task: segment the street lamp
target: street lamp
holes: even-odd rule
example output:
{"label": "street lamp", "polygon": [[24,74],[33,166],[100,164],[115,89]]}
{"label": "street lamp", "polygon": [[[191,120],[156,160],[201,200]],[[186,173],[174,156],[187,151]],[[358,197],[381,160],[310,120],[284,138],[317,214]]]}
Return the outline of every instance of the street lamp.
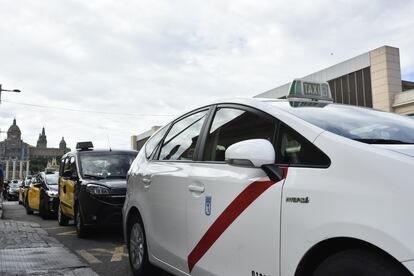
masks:
{"label": "street lamp", "polygon": [[9,92],[20,93],[21,91],[17,89],[12,90],[2,89],[2,85],[0,83],[0,105],[1,103],[1,92],[6,91],[4,92]]}

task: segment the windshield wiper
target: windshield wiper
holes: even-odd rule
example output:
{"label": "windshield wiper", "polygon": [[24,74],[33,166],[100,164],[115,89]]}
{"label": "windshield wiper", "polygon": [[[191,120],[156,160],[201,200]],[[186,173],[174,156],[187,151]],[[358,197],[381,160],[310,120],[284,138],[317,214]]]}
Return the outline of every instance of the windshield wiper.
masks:
{"label": "windshield wiper", "polygon": [[354,140],[365,143],[372,144],[414,144],[412,143],[406,142],[398,140],[388,139],[370,139],[356,138],[352,140]]}
{"label": "windshield wiper", "polygon": [[104,179],[106,178],[101,176],[89,174],[83,174],[84,177],[93,178],[100,180],[100,179]]}
{"label": "windshield wiper", "polygon": [[119,178],[124,179],[127,177],[124,175],[108,175],[107,178]]}

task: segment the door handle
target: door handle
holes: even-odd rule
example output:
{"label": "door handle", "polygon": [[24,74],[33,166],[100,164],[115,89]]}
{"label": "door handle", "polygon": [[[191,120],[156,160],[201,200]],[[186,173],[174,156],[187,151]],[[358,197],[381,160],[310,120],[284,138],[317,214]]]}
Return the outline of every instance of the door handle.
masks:
{"label": "door handle", "polygon": [[205,191],[205,187],[194,185],[189,185],[188,187],[191,192],[202,193]]}

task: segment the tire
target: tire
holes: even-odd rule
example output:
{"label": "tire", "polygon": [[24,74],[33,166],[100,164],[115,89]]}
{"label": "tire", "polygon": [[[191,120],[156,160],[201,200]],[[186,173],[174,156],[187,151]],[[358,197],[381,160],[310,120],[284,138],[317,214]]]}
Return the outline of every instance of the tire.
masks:
{"label": "tire", "polygon": [[139,217],[132,217],[128,227],[128,241],[127,239],[130,266],[134,276],[155,275],[159,275],[159,269],[155,268],[149,261],[148,257],[148,253],[146,239],[144,227],[142,221]]}
{"label": "tire", "polygon": [[76,205],[75,214],[75,224],[77,236],[79,238],[83,238],[87,237],[88,234],[88,230],[86,225],[85,227],[82,217],[82,215],[79,203]]}
{"label": "tire", "polygon": [[58,214],[58,224],[61,226],[67,226],[69,222],[69,218],[62,213],[60,206],[60,205],[59,203]]}
{"label": "tire", "polygon": [[41,197],[39,207],[39,213],[42,219],[47,219],[49,216],[47,209],[46,209],[44,197]]}
{"label": "tire", "polygon": [[26,210],[26,214],[31,215],[33,214],[33,210],[30,208],[28,202],[25,207]]}
{"label": "tire", "polygon": [[411,275],[398,263],[393,262],[390,258],[372,252],[367,250],[359,249],[353,249],[340,252],[333,255],[324,260],[316,269],[313,276],[372,276],[406,276]]}

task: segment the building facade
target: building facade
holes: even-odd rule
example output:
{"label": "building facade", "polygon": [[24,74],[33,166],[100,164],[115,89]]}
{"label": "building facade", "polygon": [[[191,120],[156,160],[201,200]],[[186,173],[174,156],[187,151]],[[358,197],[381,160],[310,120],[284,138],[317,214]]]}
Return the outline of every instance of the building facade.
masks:
{"label": "building facade", "polygon": [[32,146],[22,140],[21,135],[21,131],[16,122],[15,118],[8,130],[6,139],[0,143],[0,159],[3,165],[5,175],[5,179],[23,178],[30,173],[30,160],[37,157],[51,159],[60,157],[67,152],[71,150],[66,147],[66,143],[63,136],[58,148],[47,148],[47,139],[44,126],[38,140],[36,146]]}
{"label": "building facade", "polygon": [[145,143],[161,126],[152,126],[150,130],[144,132],[138,135],[135,135],[131,136],[131,149],[139,151],[142,148]]}
{"label": "building facade", "polygon": [[[329,83],[334,102],[374,108],[380,110],[399,113],[405,115],[414,115],[414,82],[401,79],[400,56],[398,48],[387,46],[383,46],[322,70],[303,77],[304,80],[315,81],[320,82],[325,81]],[[283,98],[287,96],[290,84],[290,82],[255,96],[262,98]]]}

